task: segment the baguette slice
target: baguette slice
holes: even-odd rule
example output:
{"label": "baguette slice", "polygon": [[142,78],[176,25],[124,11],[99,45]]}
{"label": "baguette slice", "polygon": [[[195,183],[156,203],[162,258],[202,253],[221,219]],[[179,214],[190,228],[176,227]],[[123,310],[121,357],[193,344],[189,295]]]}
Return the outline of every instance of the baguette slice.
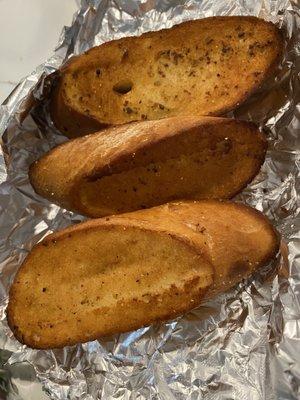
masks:
{"label": "baguette slice", "polygon": [[34,247],[19,270],[11,288],[7,315],[9,324],[18,340],[34,348],[53,348],[96,339],[102,336],[129,331],[157,321],[172,318],[199,305],[201,301],[229,288],[273,259],[279,249],[279,239],[275,230],[263,215],[249,207],[238,204],[212,201],[172,203],[151,209],[85,222],[51,235]]}
{"label": "baguette slice", "polygon": [[154,206],[178,199],[230,198],[243,189],[248,182],[257,174],[264,160],[266,148],[266,140],[254,124],[229,119],[210,117],[180,117],[151,121],[147,121],[124,125],[64,143],[48,153],[32,166],[29,173],[31,183],[38,194],[68,209],[93,217],[100,217]]}
{"label": "baguette slice", "polygon": [[144,119],[153,120],[174,116],[205,115],[220,115],[234,108],[256,90],[274,70],[280,59],[283,49],[283,41],[278,29],[271,23],[255,17],[243,16],[215,17],[185,22],[170,29],[146,33],[138,37],[129,37],[109,42],[94,48],[82,55],[74,58],[61,68],[56,88],[53,93],[50,109],[53,121],[59,130],[69,137],[77,136],[99,130],[110,125],[116,125]]}

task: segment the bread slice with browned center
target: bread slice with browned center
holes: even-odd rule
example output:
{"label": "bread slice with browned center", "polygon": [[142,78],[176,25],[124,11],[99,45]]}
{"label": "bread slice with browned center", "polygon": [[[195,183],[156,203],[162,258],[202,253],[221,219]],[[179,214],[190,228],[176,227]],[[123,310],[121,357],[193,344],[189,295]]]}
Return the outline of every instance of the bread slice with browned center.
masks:
{"label": "bread slice with browned center", "polygon": [[36,192],[53,202],[67,208],[92,217],[97,217],[151,207],[178,199],[230,198],[243,189],[258,172],[264,160],[266,148],[266,140],[254,124],[228,119],[212,117],[180,117],[151,121],[147,121],[123,125],[70,141],[52,150],[30,168],[30,180]]}
{"label": "bread slice with browned center", "polygon": [[253,17],[243,16],[209,18],[185,22],[170,29],[146,33],[138,37],[129,37],[109,42],[94,48],[82,55],[71,59],[60,71],[60,75],[51,102],[51,115],[57,127],[69,138],[92,132],[109,125],[116,125],[144,119],[152,120],[174,116],[205,115],[219,115],[235,107],[257,89],[274,70],[280,59],[283,49],[283,41],[278,29],[272,23]]}
{"label": "bread slice with browned center", "polygon": [[51,235],[33,248],[18,272],[10,291],[8,310],[8,323],[19,341],[35,348],[52,348],[92,340],[106,335],[128,331],[161,320],[172,318],[199,305],[203,300],[228,289],[273,259],[278,249],[279,239],[275,230],[263,215],[249,207],[238,204],[213,201],[171,203],[151,209],[85,222]]}

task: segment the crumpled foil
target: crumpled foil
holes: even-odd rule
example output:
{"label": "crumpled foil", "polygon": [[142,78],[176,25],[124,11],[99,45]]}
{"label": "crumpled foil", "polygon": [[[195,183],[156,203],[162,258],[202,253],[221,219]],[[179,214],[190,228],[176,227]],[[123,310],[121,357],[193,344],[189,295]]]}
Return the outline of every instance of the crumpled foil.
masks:
{"label": "crumpled foil", "polygon": [[[18,85],[0,108],[0,131],[2,135],[2,151],[0,155],[0,302],[0,398],[24,400],[57,399],[107,399],[148,400],[211,399],[284,400],[300,398],[300,263],[299,174],[300,120],[300,6],[298,1],[282,0],[82,0],[81,8],[75,16],[71,27],[65,28],[55,54]],[[286,45],[285,56],[276,76],[245,104],[229,116],[254,121],[265,129],[269,142],[267,157],[259,175],[237,199],[261,210],[270,218],[283,237],[279,267],[271,277],[260,273],[227,293],[207,302],[197,309],[177,319],[106,339],[52,351],[32,350],[16,341],[7,325],[5,314],[9,287],[18,268],[33,245],[49,233],[84,219],[80,216],[59,208],[36,195],[28,182],[28,166],[49,149],[67,139],[57,134],[47,115],[46,108],[48,90],[52,77],[48,78],[67,58],[108,40],[172,26],[185,20],[208,17],[216,15],[254,15],[272,21],[283,29]]]}

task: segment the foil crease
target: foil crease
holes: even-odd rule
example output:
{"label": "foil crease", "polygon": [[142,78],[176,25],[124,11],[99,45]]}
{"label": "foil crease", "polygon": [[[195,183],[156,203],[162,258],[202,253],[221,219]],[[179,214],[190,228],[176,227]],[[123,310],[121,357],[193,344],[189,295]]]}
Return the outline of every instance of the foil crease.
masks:
{"label": "foil crease", "polygon": [[[82,0],[80,9],[75,15],[71,27],[65,27],[54,55],[20,83],[0,108],[0,131],[2,135],[2,150],[0,157],[0,398],[12,400],[68,399],[72,400],[113,399],[147,400],[200,399],[291,400],[300,398],[300,282],[299,155],[300,139],[300,9],[298,1],[280,0]],[[47,115],[47,107],[37,105],[42,99],[42,104],[47,103],[47,89],[51,83],[51,74],[68,58],[108,40],[172,26],[185,20],[208,17],[215,15],[254,15],[272,21],[283,29],[286,45],[285,56],[276,77],[230,116],[253,121],[266,131],[269,142],[267,158],[259,175],[236,200],[245,202],[262,211],[269,217],[282,235],[281,257],[275,275],[260,273],[227,293],[207,302],[197,309],[174,320],[105,339],[52,351],[32,350],[16,341],[7,325],[5,314],[9,287],[18,268],[33,245],[49,233],[85,219],[80,216],[59,208],[36,195],[28,182],[28,166],[48,149],[67,139],[57,134]]]}

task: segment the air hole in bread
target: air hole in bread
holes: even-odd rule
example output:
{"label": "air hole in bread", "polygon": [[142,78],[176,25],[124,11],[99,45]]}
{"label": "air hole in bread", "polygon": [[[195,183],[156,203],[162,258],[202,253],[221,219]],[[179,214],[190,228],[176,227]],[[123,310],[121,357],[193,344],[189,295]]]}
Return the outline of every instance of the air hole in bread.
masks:
{"label": "air hole in bread", "polygon": [[124,80],[117,83],[113,86],[113,91],[119,94],[123,95],[131,91],[133,86],[133,84],[132,82],[128,80]]}

